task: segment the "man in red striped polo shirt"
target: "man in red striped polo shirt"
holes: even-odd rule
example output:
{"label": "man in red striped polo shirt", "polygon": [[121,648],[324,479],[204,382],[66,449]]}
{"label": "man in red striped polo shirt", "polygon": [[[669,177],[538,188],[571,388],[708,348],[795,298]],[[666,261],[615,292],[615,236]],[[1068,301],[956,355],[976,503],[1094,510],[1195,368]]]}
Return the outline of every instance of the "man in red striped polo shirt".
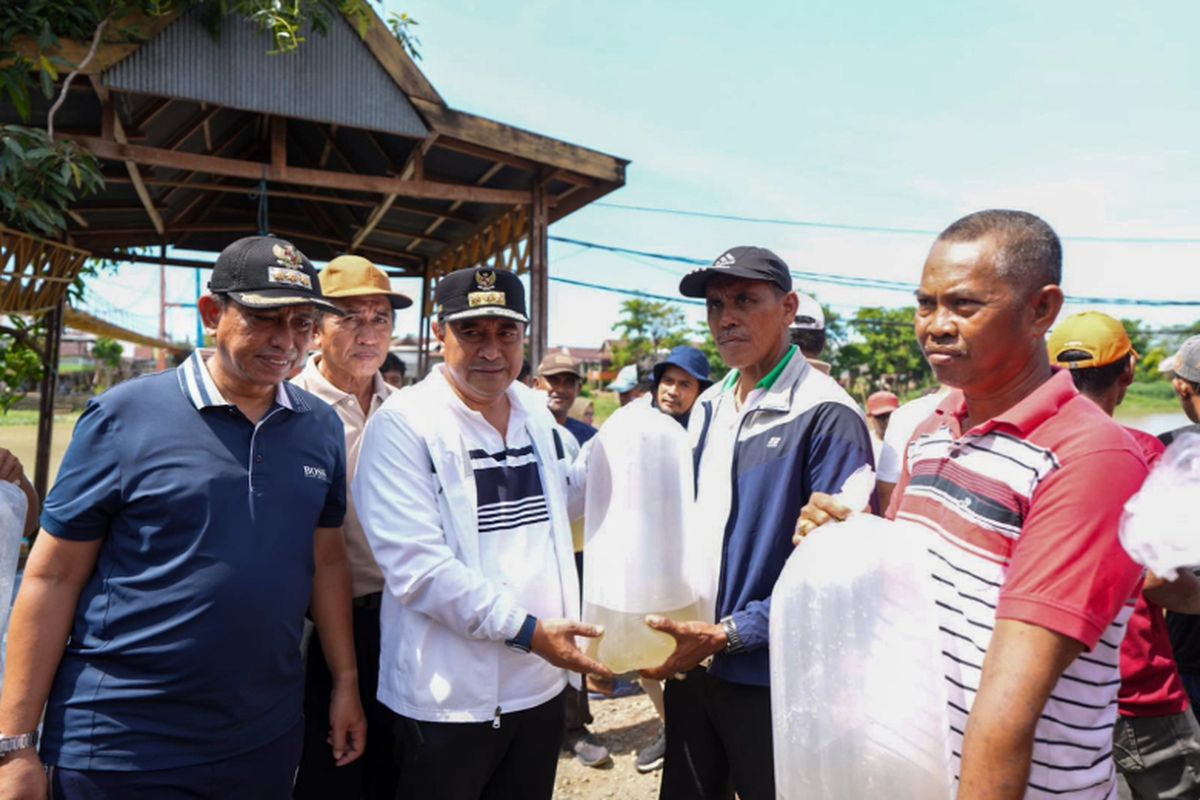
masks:
{"label": "man in red striped polo shirt", "polygon": [[[1111,744],[1119,683],[1119,649],[1142,573],[1117,542],[1117,528],[1124,502],[1142,485],[1147,469],[1135,441],[1093,403],[1078,394],[1068,374],[1050,367],[1044,338],[1062,306],[1060,241],[1051,228],[1035,215],[1015,211],[983,211],[956,221],[939,236],[926,260],[917,296],[916,335],[940,383],[955,388],[910,440],[888,515],[922,524],[935,532],[930,573],[938,606],[958,800],[1060,798],[1108,800],[1117,796]],[[814,495],[797,525],[800,533],[850,512]]]}

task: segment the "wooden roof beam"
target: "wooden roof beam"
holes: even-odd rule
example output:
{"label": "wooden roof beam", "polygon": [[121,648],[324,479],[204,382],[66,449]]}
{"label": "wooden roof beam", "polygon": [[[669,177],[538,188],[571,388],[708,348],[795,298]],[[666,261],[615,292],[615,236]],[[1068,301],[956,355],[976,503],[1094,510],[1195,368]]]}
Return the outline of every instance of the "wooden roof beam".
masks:
{"label": "wooden roof beam", "polygon": [[[218,106],[202,107],[200,111],[183,125],[165,142],[161,146],[165,149],[173,150],[184,143],[199,130],[205,128],[209,120],[222,109]],[[211,144],[206,149],[211,152]]]}
{"label": "wooden roof beam", "polygon": [[509,153],[501,152],[460,140],[448,137],[442,137],[437,144],[437,148],[474,157],[487,162],[502,163],[515,168],[536,173],[540,166],[532,161]]}
{"label": "wooden roof beam", "polygon": [[[349,198],[339,195],[327,195],[277,189],[268,189],[268,196],[357,207],[373,208],[377,205],[374,201]],[[144,182],[149,186],[159,186],[188,189],[203,192],[215,192],[235,194],[246,194],[257,189],[253,186],[238,186],[220,183],[188,182],[164,179],[144,178]],[[105,176],[106,182],[115,183],[130,182],[126,176]],[[428,210],[419,210],[416,212],[438,217],[439,212]]]}
{"label": "wooden roof beam", "polygon": [[132,122],[132,128],[137,131],[142,132],[146,131],[150,123],[156,118],[170,105],[172,98],[167,98],[156,98],[152,100],[146,112]]}
{"label": "wooden roof beam", "polygon": [[[393,193],[387,195],[371,214],[366,223],[355,235],[351,241],[349,249],[352,253],[362,244],[384,217],[397,199],[397,194]],[[436,140],[436,134],[423,141],[411,151],[400,174],[400,179],[423,178],[423,159]]]}
{"label": "wooden roof beam", "polygon": [[[505,166],[499,163],[495,163],[476,181],[476,185],[483,185],[498,173]],[[434,233],[441,225],[443,220],[439,218],[434,220],[424,231],[424,235],[428,235]],[[419,245],[419,241],[414,240],[405,250],[411,252],[415,247]],[[461,202],[456,202],[451,205],[451,211],[455,211],[461,206]],[[526,203],[530,198],[526,194]],[[525,195],[525,193],[518,192],[517,194]]]}
{"label": "wooden roof beam", "polygon": [[[243,127],[238,125],[231,125],[214,144],[213,148],[207,151],[207,155],[218,156],[243,133]],[[179,190],[188,188],[187,182],[196,175],[196,171],[187,171],[180,181],[180,186],[170,188],[162,197],[163,201],[168,202]]]}
{"label": "wooden roof beam", "polygon": [[[117,144],[126,145],[128,141],[121,121],[113,106],[111,93],[100,81],[98,75],[91,75],[90,79],[102,108],[102,129],[111,125],[112,138]],[[153,201],[143,181],[138,165],[128,158],[123,158],[127,170],[136,193],[145,209],[157,233],[163,235],[165,228],[161,215],[154,206]]]}
{"label": "wooden roof beam", "polygon": [[530,203],[529,193],[520,191],[458,185],[426,180],[406,180],[395,177],[355,174],[289,166],[286,174],[281,176],[262,163],[173,151],[85,136],[71,138],[101,158],[125,161],[148,166],[208,173],[230,177],[256,180],[261,178],[264,165],[268,168],[268,179],[288,183],[352,191],[364,191],[384,195],[394,193],[401,196],[435,200],[447,200],[498,205],[519,205]]}
{"label": "wooden roof beam", "polygon": [[555,139],[414,97],[411,102],[427,122],[431,130],[443,136],[523,158],[546,166],[563,169],[597,180],[624,185],[626,160]]}
{"label": "wooden roof beam", "polygon": [[[433,237],[426,234],[403,229],[378,226],[372,230],[378,234],[383,236],[398,237],[421,241],[426,241],[438,244],[447,245],[451,243],[447,240]],[[356,225],[351,227],[358,230],[365,229],[365,226],[358,226]]]}

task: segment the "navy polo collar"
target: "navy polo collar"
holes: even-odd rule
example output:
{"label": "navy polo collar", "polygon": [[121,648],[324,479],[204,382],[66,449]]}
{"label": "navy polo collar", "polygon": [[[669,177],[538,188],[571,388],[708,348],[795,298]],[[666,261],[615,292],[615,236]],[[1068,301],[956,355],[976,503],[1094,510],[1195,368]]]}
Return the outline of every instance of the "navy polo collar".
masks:
{"label": "navy polo collar", "polygon": [[[184,363],[176,369],[181,389],[185,395],[197,410],[213,407],[226,407],[234,405],[222,396],[211,376],[200,350],[195,350]],[[277,385],[276,403],[289,410],[301,413],[309,411],[309,407],[297,389],[289,383],[285,381]]]}

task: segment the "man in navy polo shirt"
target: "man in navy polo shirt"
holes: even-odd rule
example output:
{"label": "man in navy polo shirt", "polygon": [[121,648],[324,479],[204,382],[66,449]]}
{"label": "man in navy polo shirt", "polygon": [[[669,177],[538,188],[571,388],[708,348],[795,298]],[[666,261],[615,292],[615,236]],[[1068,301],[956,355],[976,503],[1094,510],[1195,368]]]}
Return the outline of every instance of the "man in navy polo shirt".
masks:
{"label": "man in navy polo shirt", "polygon": [[[319,307],[338,312],[321,294],[317,274],[308,260],[286,241],[249,236],[222,252],[199,308],[217,346],[207,359],[195,352],[180,368],[123,383],[88,403],[40,519],[44,532],[35,542],[13,614],[0,719],[0,797],[46,797],[45,762],[55,798],[288,798],[301,748],[303,673],[299,646],[309,601],[334,680],[330,711],[332,748],[341,764],[361,754],[365,738],[350,624],[350,579],[340,527],[345,509],[345,448],[341,424],[330,407],[284,380],[308,349]],[[31,741],[45,706],[40,759]]]}

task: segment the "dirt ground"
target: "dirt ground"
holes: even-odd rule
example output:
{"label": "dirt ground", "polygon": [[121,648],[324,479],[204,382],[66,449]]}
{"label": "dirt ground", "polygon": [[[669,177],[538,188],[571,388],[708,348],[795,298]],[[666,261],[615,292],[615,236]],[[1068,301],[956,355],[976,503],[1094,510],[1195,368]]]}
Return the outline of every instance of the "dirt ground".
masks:
{"label": "dirt ground", "polygon": [[595,721],[589,728],[609,750],[613,757],[613,764],[601,769],[585,767],[572,755],[564,753],[559,760],[554,798],[578,800],[655,800],[658,796],[661,771],[643,775],[637,772],[635,765],[637,751],[650,744],[657,735],[660,723],[649,699],[643,693],[629,697],[590,702],[590,709]]}

